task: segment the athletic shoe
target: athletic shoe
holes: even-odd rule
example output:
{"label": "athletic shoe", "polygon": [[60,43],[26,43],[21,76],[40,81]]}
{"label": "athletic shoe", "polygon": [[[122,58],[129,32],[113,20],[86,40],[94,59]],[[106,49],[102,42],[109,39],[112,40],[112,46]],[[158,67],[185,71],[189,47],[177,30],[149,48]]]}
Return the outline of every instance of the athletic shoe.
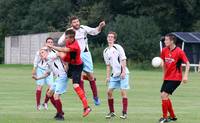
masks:
{"label": "athletic shoe", "polygon": [[105,117],[107,118],[105,119],[109,119],[116,116],[117,115],[113,112],[108,113]]}
{"label": "athletic shoe", "polygon": [[[57,114],[53,117],[56,119],[58,117],[59,113],[55,113]],[[64,112],[62,112],[61,115],[64,115]]]}
{"label": "athletic shoe", "polygon": [[168,117],[168,119],[170,119],[172,121],[177,121],[177,118],[175,116],[174,118]]}
{"label": "athletic shoe", "polygon": [[100,105],[100,99],[98,97],[94,97],[93,100],[94,100],[94,104],[97,106]]}
{"label": "athletic shoe", "polygon": [[41,109],[41,105],[38,105],[37,108],[38,111],[42,110]]}
{"label": "athletic shoe", "polygon": [[58,117],[59,113],[56,113],[55,117],[54,115],[54,119],[56,119]]}
{"label": "athletic shoe", "polygon": [[89,107],[85,109],[84,108],[83,117],[85,117],[92,111],[90,107]]}
{"label": "athletic shoe", "polygon": [[119,117],[122,119],[127,119],[127,113],[121,113],[123,114]]}
{"label": "athletic shoe", "polygon": [[47,103],[43,103],[42,105],[45,110],[48,110],[48,104]]}
{"label": "athletic shoe", "polygon": [[59,120],[63,121],[64,119],[63,115],[59,113],[58,112],[54,118],[57,120]]}
{"label": "athletic shoe", "polygon": [[159,121],[159,123],[164,123],[172,121],[168,118],[160,118]]}

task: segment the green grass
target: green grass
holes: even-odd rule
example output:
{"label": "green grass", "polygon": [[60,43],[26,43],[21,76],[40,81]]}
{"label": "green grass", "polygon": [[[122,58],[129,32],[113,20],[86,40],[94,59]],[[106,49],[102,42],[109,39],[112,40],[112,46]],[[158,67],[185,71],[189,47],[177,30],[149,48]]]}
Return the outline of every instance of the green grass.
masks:
{"label": "green grass", "polygon": [[[97,107],[93,105],[91,91],[89,87],[88,82],[85,82],[85,86],[87,91],[87,96],[90,104],[93,110],[89,116],[85,118],[81,117],[82,113],[82,109],[81,104],[78,98],[72,89],[72,85],[70,80],[68,87],[68,92],[63,95],[62,94],[63,106],[65,113],[65,122],[70,123],[157,123],[157,121],[161,115],[161,106],[160,102],[159,91],[162,81],[162,73],[159,71],[143,71],[135,70],[131,71],[130,78],[130,82],[131,88],[128,92],[129,102],[128,112],[128,116],[129,116],[127,120],[122,120],[117,117],[111,120],[106,120],[105,115],[108,111],[106,96],[106,91],[107,87],[104,81],[105,79],[105,69],[98,67],[95,70],[95,74],[97,78],[97,84],[101,100],[101,105]],[[0,65],[0,123],[55,123],[53,117],[55,114],[55,109],[49,104],[49,111],[43,111],[38,112],[35,108],[35,82],[31,78],[31,65]],[[172,97],[173,102],[178,119],[179,118],[177,123],[200,123],[200,100],[199,96],[200,88],[200,84],[199,82],[200,78],[199,73],[190,73],[189,82],[188,84],[182,85],[178,88]],[[121,101],[120,94],[118,90],[114,93],[115,101],[115,109],[118,116],[121,114]]]}

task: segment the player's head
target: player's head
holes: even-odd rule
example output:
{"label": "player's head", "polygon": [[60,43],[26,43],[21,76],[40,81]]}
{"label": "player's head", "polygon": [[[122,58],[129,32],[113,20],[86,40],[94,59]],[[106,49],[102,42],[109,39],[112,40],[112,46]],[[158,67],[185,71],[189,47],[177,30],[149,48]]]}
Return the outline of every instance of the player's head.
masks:
{"label": "player's head", "polygon": [[40,56],[42,59],[46,59],[48,55],[48,48],[46,47],[42,47],[39,52]]}
{"label": "player's head", "polygon": [[53,46],[54,45],[54,41],[52,37],[48,37],[47,39],[46,37],[46,44]]}
{"label": "player's head", "polygon": [[107,40],[108,44],[113,44],[117,39],[117,33],[112,31],[110,31],[107,36]]}
{"label": "player's head", "polygon": [[176,36],[170,33],[166,35],[165,34],[165,38],[164,42],[166,47],[168,47],[172,45],[175,45],[176,43]]}
{"label": "player's head", "polygon": [[78,17],[74,16],[73,15],[70,19],[70,25],[75,29],[79,29],[80,27],[80,21]]}
{"label": "player's head", "polygon": [[72,29],[68,29],[70,30],[66,30],[65,33],[67,39],[72,42],[75,40],[75,31]]}

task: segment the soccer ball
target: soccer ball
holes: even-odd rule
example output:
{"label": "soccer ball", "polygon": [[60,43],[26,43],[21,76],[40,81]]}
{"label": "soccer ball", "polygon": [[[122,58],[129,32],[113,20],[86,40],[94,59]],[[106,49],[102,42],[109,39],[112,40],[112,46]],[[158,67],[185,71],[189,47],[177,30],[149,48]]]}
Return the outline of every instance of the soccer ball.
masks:
{"label": "soccer ball", "polygon": [[159,57],[154,57],[152,60],[152,65],[153,67],[157,67],[161,66],[162,62],[162,59]]}

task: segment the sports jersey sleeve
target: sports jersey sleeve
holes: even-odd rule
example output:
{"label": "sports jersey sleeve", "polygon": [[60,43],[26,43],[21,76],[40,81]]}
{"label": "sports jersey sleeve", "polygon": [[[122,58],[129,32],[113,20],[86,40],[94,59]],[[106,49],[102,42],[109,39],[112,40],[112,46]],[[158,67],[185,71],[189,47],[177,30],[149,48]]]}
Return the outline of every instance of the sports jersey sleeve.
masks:
{"label": "sports jersey sleeve", "polygon": [[39,55],[39,53],[38,51],[35,55],[33,64],[35,68],[36,68],[41,59]]}
{"label": "sports jersey sleeve", "polygon": [[58,41],[58,45],[62,45],[61,46],[65,44],[65,33],[63,33],[61,37],[60,37]]}
{"label": "sports jersey sleeve", "polygon": [[180,58],[184,63],[188,62],[188,58],[186,57],[185,52],[181,50],[180,53]]}
{"label": "sports jersey sleeve", "polygon": [[96,35],[100,33],[100,31],[96,28],[92,28],[88,26],[81,26],[86,30],[87,34],[92,35]]}
{"label": "sports jersey sleeve", "polygon": [[107,47],[103,52],[103,55],[106,66],[107,65],[111,64],[109,62],[109,56],[108,58],[106,51],[107,51]]}
{"label": "sports jersey sleeve", "polygon": [[128,57],[126,57],[124,49],[121,47],[123,46],[117,45],[119,52],[120,57],[120,61],[128,59],[126,58]]}

